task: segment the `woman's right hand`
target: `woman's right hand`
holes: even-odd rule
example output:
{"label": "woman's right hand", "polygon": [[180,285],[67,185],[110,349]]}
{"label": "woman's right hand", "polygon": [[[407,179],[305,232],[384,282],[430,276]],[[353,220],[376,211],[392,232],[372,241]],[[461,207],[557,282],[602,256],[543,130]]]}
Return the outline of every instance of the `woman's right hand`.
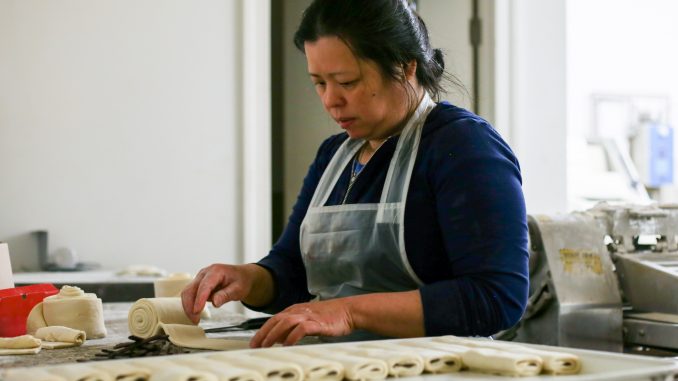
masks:
{"label": "woman's right hand", "polygon": [[[272,279],[268,271],[257,265],[252,264],[240,265],[213,264],[201,270],[192,281],[183,290],[181,295],[183,308],[190,320],[197,324],[200,319],[200,314],[208,300],[217,308],[228,302],[246,300],[252,293],[254,284],[257,283],[257,289],[261,286],[264,290],[258,290],[254,294],[272,295],[272,290],[265,290],[272,285]],[[254,303],[264,305],[259,298],[255,298]]]}

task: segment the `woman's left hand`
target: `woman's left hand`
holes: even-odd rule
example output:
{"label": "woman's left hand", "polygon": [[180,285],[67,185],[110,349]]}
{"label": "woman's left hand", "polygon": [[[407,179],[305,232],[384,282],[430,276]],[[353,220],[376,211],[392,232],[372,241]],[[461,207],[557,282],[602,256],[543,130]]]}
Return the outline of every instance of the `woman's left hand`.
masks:
{"label": "woman's left hand", "polygon": [[340,298],[330,300],[296,304],[289,307],[272,317],[261,328],[251,340],[250,347],[254,348],[261,347],[269,347],[277,343],[285,345],[293,345],[306,336],[314,335],[325,336],[342,336],[350,334],[354,329],[354,323],[349,308],[348,298]]}

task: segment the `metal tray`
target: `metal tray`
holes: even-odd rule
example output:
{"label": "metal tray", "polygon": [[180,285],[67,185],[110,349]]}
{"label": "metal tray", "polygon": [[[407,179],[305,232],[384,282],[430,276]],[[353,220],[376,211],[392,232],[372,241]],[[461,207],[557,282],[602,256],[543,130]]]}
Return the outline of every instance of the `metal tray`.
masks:
{"label": "metal tray", "polygon": [[[527,347],[548,350],[566,352],[578,355],[582,363],[582,371],[576,375],[542,375],[534,377],[515,377],[499,376],[467,371],[462,371],[458,373],[434,374],[425,374],[415,377],[406,377],[398,378],[399,381],[431,381],[454,380],[505,380],[538,381],[548,380],[577,381],[583,380],[598,381],[606,380],[623,381],[629,380],[640,381],[674,381],[678,375],[678,360],[670,358],[660,358],[598,351],[519,343],[515,343]],[[335,346],[353,346],[361,342],[353,343],[339,343],[317,344],[324,347]],[[202,356],[207,353],[194,353],[174,356]],[[262,350],[260,349],[247,349],[238,351],[243,353]],[[4,370],[0,369],[0,381]],[[152,357],[147,360],[159,359],[156,357]],[[126,359],[108,361],[127,361]],[[386,340],[382,343],[398,340]],[[396,380],[392,377],[385,380]],[[42,368],[47,370],[50,366]]]}
{"label": "metal tray", "polygon": [[538,349],[566,352],[578,355],[582,363],[582,369],[578,375],[542,375],[534,377],[508,377],[465,371],[437,375],[425,374],[415,377],[399,378],[403,381],[411,381],[418,380],[425,381],[448,380],[501,380],[540,381],[547,380],[578,381],[582,380],[599,381],[606,380],[623,381],[630,380],[639,381],[643,380],[654,381],[674,381],[678,375],[678,360],[670,358],[662,358],[589,350],[520,343],[515,343],[523,346]]}

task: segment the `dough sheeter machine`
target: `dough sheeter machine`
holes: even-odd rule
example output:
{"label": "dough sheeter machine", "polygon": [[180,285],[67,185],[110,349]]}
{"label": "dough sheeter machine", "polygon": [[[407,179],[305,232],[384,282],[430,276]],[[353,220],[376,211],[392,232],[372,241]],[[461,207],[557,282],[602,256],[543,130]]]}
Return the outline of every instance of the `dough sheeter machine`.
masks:
{"label": "dough sheeter machine", "polygon": [[676,356],[678,352],[678,205],[646,206],[618,206],[600,204],[590,210],[560,215],[535,215],[528,218],[530,244],[530,295],[527,309],[519,324],[500,334],[499,338],[522,342],[620,352],[656,351],[660,354]]}

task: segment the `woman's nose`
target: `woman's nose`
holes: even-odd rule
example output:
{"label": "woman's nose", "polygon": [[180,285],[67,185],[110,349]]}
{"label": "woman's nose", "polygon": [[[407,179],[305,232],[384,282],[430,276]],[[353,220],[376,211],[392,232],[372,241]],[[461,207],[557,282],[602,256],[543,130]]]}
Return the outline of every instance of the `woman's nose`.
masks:
{"label": "woman's nose", "polygon": [[327,86],[323,95],[323,102],[326,108],[328,109],[336,107],[341,106],[346,102],[341,91],[338,87],[331,84]]}

